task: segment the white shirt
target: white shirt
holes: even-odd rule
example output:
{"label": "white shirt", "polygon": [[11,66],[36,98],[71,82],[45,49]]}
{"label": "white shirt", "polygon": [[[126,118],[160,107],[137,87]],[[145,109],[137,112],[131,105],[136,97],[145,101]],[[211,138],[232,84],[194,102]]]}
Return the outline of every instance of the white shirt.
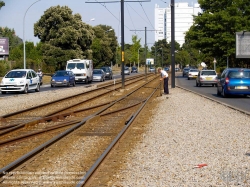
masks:
{"label": "white shirt", "polygon": [[168,73],[166,71],[162,70],[161,71],[161,77],[163,78],[168,77]]}

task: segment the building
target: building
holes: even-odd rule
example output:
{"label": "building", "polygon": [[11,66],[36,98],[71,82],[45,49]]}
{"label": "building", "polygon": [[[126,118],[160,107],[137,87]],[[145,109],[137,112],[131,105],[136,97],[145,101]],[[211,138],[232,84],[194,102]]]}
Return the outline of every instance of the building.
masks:
{"label": "building", "polygon": [[[175,3],[175,39],[180,45],[181,47],[185,40],[185,32],[187,32],[192,25],[193,23],[193,15],[198,15],[198,13],[202,11],[201,10],[198,3],[194,4],[194,6],[189,6],[189,4],[185,2],[178,2],[180,3]],[[155,41],[166,39],[168,43],[171,42],[171,9],[170,5],[166,8],[161,8],[156,3],[155,8]]]}

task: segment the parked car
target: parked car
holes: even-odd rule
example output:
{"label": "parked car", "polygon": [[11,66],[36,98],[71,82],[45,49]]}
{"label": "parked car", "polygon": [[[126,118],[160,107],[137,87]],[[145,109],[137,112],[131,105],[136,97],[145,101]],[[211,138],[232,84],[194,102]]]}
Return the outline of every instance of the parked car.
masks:
{"label": "parked car", "polygon": [[60,71],[56,71],[54,75],[52,75],[51,80],[51,87],[60,86],[71,86],[69,85],[75,86],[75,76],[73,72],[72,71],[62,70],[58,70]]}
{"label": "parked car", "polygon": [[[128,67],[124,67],[124,75],[130,75],[130,68]],[[121,74],[122,76],[122,71]]]}
{"label": "parked car", "polygon": [[203,85],[208,85],[217,86],[217,74],[215,70],[200,70],[196,79],[196,84],[197,88],[199,85],[199,87]]}
{"label": "parked car", "polygon": [[175,72],[181,71],[180,70],[180,68],[175,68]]}
{"label": "parked car", "polygon": [[105,73],[105,78],[112,79],[113,79],[113,73],[111,67],[106,66],[104,67],[99,68],[102,69]]}
{"label": "parked car", "polygon": [[133,66],[131,69],[131,73],[138,73],[138,71],[137,67]]}
{"label": "parked car", "polygon": [[223,72],[218,78],[217,95],[223,95],[221,96],[226,97],[229,95],[243,95],[245,96],[250,95],[250,69],[242,68],[230,68],[223,71]]}
{"label": "parked car", "polygon": [[150,67],[148,71],[151,72],[155,72],[155,68],[154,67]]}
{"label": "parked car", "polygon": [[183,77],[188,75],[188,73],[191,68],[187,67],[186,66],[183,70]]}
{"label": "parked car", "polygon": [[105,72],[101,69],[94,69],[93,72],[93,81],[101,81],[101,82],[105,81],[105,76],[106,76]]}
{"label": "parked car", "polygon": [[0,85],[0,89],[2,94],[6,94],[6,92],[19,92],[28,93],[29,90],[34,90],[37,92],[41,91],[40,90],[40,81],[39,77],[36,72],[32,69],[16,69],[10,71],[3,77],[1,82]]}
{"label": "parked car", "polygon": [[196,79],[198,75],[199,71],[198,69],[190,69],[188,73],[188,80],[192,79]]}
{"label": "parked car", "polygon": [[167,73],[169,71],[169,67],[165,67],[164,69]]}

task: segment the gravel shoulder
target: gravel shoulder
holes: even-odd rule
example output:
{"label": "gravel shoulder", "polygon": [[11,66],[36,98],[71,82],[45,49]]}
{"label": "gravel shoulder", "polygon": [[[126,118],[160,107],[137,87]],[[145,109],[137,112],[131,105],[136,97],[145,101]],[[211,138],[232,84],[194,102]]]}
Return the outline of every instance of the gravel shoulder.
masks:
{"label": "gravel shoulder", "polygon": [[[158,106],[153,113],[155,114],[147,127],[146,133],[142,135],[143,139],[130,154],[125,156],[126,167],[120,170],[116,175],[115,186],[199,186],[250,186],[250,147],[249,143],[250,137],[250,117],[246,115],[196,95],[187,91],[184,91],[179,88],[170,89],[170,95],[157,98]],[[204,164],[205,166],[199,165]]]}

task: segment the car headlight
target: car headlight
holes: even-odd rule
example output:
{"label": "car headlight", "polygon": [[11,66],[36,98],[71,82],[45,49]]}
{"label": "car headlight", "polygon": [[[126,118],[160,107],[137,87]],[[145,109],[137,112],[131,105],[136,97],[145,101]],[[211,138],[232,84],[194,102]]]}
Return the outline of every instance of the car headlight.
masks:
{"label": "car headlight", "polygon": [[24,80],[21,80],[19,84],[23,84],[24,82]]}

